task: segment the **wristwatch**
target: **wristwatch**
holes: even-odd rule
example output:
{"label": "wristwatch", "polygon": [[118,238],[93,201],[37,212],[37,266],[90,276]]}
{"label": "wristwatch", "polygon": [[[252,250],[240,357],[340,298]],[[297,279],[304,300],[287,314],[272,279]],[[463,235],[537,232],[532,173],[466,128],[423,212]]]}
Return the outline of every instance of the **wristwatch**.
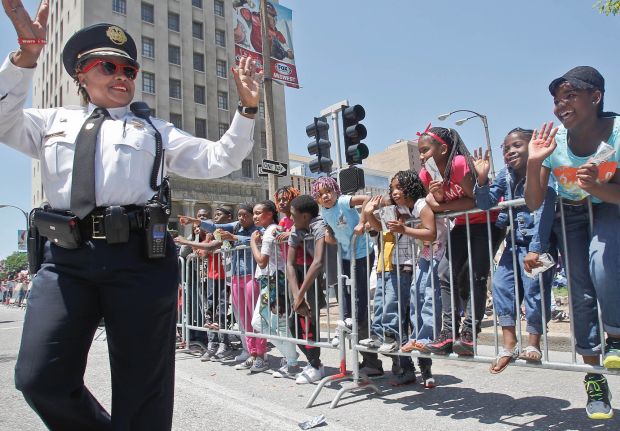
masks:
{"label": "wristwatch", "polygon": [[252,115],[257,113],[258,111],[258,107],[247,107],[242,105],[239,101],[237,109],[239,113],[244,114]]}

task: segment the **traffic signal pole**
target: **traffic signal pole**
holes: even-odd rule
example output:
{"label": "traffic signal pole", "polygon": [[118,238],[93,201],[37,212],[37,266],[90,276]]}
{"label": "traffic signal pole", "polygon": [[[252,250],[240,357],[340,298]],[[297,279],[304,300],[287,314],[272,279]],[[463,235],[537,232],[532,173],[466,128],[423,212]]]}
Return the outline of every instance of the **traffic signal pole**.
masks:
{"label": "traffic signal pole", "polygon": [[[329,115],[332,121],[333,139],[334,145],[336,149],[336,160],[335,172],[338,172],[342,167],[342,162],[340,141],[340,137],[338,117],[339,112],[341,111],[343,106],[348,106],[349,104],[348,100],[345,99],[324,109],[320,111],[320,116],[325,116]],[[337,174],[336,178],[339,183],[339,177]]]}
{"label": "traffic signal pole", "polygon": [[[272,160],[277,160],[276,154],[273,106],[273,84],[271,72],[271,45],[268,33],[267,13],[267,0],[260,0],[261,29],[262,39],[263,63],[264,82],[263,89],[265,112],[265,118],[264,122],[266,137],[267,159]],[[278,180],[276,175],[271,174],[267,176],[268,180],[268,186],[269,200],[274,195],[278,187]]]}

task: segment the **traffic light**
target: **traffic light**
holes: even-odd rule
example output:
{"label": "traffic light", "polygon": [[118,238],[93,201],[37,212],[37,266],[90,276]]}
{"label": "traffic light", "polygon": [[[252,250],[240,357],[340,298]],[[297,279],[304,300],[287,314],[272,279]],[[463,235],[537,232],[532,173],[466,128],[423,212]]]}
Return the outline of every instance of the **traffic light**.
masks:
{"label": "traffic light", "polygon": [[315,139],[308,144],[308,150],[311,155],[316,155],[316,158],[312,159],[309,164],[309,169],[314,173],[322,172],[327,173],[331,173],[333,163],[330,157],[330,149],[331,145],[328,132],[329,128],[329,125],[324,117],[315,117],[314,122],[306,127],[306,133],[308,137],[312,137]]}
{"label": "traffic light", "polygon": [[342,117],[344,133],[344,144],[346,161],[349,165],[360,164],[362,160],[368,157],[369,153],[368,147],[361,142],[367,135],[367,130],[365,126],[359,122],[365,118],[365,110],[360,104],[348,107],[343,106],[342,113]]}

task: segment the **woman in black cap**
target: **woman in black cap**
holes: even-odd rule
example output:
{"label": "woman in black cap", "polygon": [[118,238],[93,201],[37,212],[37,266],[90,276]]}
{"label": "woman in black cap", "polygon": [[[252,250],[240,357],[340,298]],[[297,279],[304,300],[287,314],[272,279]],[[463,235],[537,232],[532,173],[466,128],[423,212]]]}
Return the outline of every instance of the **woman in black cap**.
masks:
{"label": "woman in black cap", "polygon": [[[535,210],[542,204],[549,175],[553,173],[562,204],[562,211],[558,211],[554,228],[567,270],[570,286],[576,349],[587,365],[600,365],[600,353],[604,353],[603,364],[606,369],[620,369],[620,359],[620,263],[620,175],[617,170],[620,159],[620,118],[617,114],[603,111],[604,79],[596,69],[588,66],[578,66],[551,82],[549,90],[554,99],[554,113],[563,124],[558,128],[553,129],[553,123],[543,125],[540,131],[535,132],[529,146],[525,199],[529,208]],[[587,373],[584,383],[588,397],[586,412],[591,419],[608,419],[613,416],[607,379],[601,374]],[[598,327],[597,301],[600,306],[603,328]],[[601,331],[608,333],[602,350]],[[589,202],[591,202],[593,220],[589,220]],[[562,214],[564,219],[564,233],[561,218]],[[564,250],[565,240],[568,250]]]}
{"label": "woman in black cap", "polygon": [[[173,403],[175,336],[178,271],[174,244],[165,232],[169,201],[160,193],[163,170],[194,178],[220,177],[240,168],[243,160],[250,152],[253,144],[254,117],[259,100],[260,78],[253,61],[243,57],[233,74],[241,102],[230,127],[218,142],[195,138],[160,119],[150,118],[147,106],[127,106],[132,102],[138,70],[136,47],[130,35],[114,24],[97,24],[78,31],[68,40],[63,52],[63,62],[68,73],[73,77],[88,105],[80,108],[23,109],[34,71],[45,42],[49,0],[43,0],[33,22],[19,0],[1,0],[17,32],[19,49],[8,57],[0,67],[0,142],[41,161],[42,186],[51,207],[38,213],[35,225],[51,239],[42,246],[42,265],[33,281],[15,373],[16,386],[50,430],[167,430],[171,428]],[[112,413],[111,417],[84,385],[83,378],[92,338],[102,316],[106,326],[112,378]]]}

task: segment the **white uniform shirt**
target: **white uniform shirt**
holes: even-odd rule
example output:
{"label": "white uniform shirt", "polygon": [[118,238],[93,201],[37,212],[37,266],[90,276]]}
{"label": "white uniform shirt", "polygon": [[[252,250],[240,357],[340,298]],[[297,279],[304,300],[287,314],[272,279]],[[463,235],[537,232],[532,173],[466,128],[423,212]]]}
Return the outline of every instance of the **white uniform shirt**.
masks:
{"label": "white uniform shirt", "polygon": [[[0,68],[0,142],[41,161],[41,173],[44,191],[51,206],[56,209],[69,209],[70,201],[75,140],[84,122],[96,107],[92,104],[87,107],[68,107],[44,109],[23,109],[35,69],[18,68],[7,57]],[[150,188],[150,179],[154,161],[156,145],[153,128],[143,120],[137,117],[127,107],[108,109],[112,118],[104,121],[98,136],[95,158],[95,189],[97,206],[143,204],[156,193]],[[254,120],[244,117],[237,113],[228,130],[217,142],[191,136],[162,120],[153,118],[152,122],[161,134],[165,153],[165,171],[175,173],[182,177],[204,179],[221,177],[241,168],[242,162],[251,151],[253,144]]]}

